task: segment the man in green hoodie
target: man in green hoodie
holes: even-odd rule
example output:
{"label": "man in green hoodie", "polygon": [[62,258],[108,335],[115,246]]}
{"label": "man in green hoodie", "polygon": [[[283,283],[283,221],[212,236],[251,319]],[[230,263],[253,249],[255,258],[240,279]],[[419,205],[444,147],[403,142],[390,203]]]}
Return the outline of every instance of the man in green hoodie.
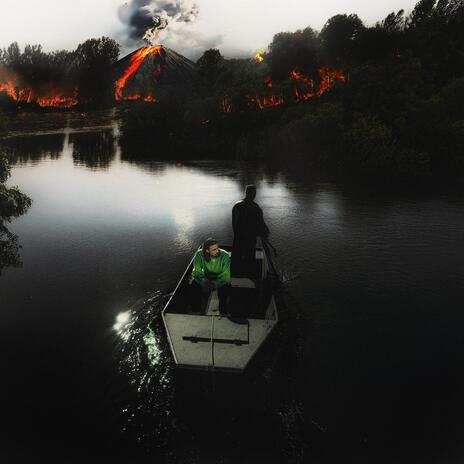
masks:
{"label": "man in green hoodie", "polygon": [[221,314],[227,314],[226,310],[227,298],[231,289],[230,257],[228,252],[219,248],[218,243],[214,238],[208,238],[203,244],[201,249],[196,252],[194,259],[194,266],[192,272],[192,276],[193,280],[191,285],[193,306],[195,311],[200,312],[204,301],[211,291],[217,289],[219,301],[219,310]]}

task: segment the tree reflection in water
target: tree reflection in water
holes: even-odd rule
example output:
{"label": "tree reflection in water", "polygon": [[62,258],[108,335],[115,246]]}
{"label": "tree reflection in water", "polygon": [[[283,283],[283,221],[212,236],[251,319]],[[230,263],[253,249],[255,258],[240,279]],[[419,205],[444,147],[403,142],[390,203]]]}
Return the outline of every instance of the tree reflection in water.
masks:
{"label": "tree reflection in water", "polygon": [[56,160],[60,158],[62,154],[65,137],[64,133],[58,134],[41,134],[27,135],[7,138],[1,141],[1,150],[7,157],[11,164],[36,164],[40,161],[45,159]]}
{"label": "tree reflection in water", "polygon": [[73,145],[73,159],[75,164],[79,165],[83,165],[91,169],[107,169],[114,158],[115,154],[115,140],[112,129],[91,132],[80,132],[70,133],[69,140]]}
{"label": "tree reflection in water", "polygon": [[19,267],[21,263],[19,252],[20,246],[18,242],[18,237],[7,229],[5,223],[10,222],[12,218],[17,217],[25,213],[31,204],[31,199],[19,191],[17,187],[6,188],[5,182],[10,175],[10,171],[6,156],[0,153],[0,275],[3,268],[7,266]]}

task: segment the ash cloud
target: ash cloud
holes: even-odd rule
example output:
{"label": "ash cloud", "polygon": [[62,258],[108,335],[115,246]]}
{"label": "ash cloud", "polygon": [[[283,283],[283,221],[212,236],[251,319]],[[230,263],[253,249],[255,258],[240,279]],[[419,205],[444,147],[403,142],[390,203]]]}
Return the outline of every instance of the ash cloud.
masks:
{"label": "ash cloud", "polygon": [[169,24],[173,22],[180,23],[192,23],[197,19],[199,12],[198,6],[190,1],[168,0],[132,0],[119,7],[119,17],[122,22],[128,26],[128,34],[130,39],[137,40],[142,38],[148,28],[153,27],[155,17],[166,18]]}
{"label": "ash cloud", "polygon": [[159,31],[157,35],[157,42],[172,48],[188,57],[192,58],[200,56],[205,49],[216,47],[222,42],[222,36],[206,37],[199,29],[197,22],[200,12],[198,6],[191,0],[131,0],[120,6],[118,13],[120,21],[127,27],[119,38],[122,46],[122,52],[128,52],[143,44],[143,38],[147,30],[153,27],[160,18],[167,20],[167,27]]}

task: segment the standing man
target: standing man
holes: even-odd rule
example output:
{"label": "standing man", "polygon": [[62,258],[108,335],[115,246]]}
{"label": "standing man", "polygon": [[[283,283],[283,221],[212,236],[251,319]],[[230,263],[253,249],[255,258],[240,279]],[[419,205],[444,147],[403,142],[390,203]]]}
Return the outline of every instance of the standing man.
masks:
{"label": "standing man", "polygon": [[232,271],[235,276],[245,276],[253,278],[256,271],[255,248],[256,250],[256,239],[259,235],[265,241],[269,234],[269,230],[263,219],[263,213],[258,204],[254,202],[256,194],[256,187],[253,185],[247,185],[245,191],[245,198],[235,204],[232,210],[232,225],[234,233],[234,237],[232,255]]}

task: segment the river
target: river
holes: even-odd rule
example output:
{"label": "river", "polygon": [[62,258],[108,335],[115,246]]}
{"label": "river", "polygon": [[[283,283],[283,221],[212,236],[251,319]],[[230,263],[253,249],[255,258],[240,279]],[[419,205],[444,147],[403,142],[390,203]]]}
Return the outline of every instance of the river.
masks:
{"label": "river", "polygon": [[[7,185],[16,185],[34,201],[29,211],[6,226],[20,241],[22,268],[4,268],[0,277],[0,331],[5,363],[1,384],[3,429],[0,454],[4,463],[41,462],[196,462],[200,463],[273,462],[459,462],[463,457],[464,367],[464,189],[445,185],[405,189],[327,180],[285,160],[279,165],[236,161],[163,159],[154,147],[151,159],[121,151],[117,115],[113,112],[21,115],[13,123],[12,136],[1,143],[12,158],[12,175]],[[202,239],[213,234],[222,243],[232,242],[231,209],[249,183],[257,184],[257,198],[269,227],[283,281],[280,293],[282,323],[245,376],[178,373],[174,371],[160,316],[161,309]]]}

